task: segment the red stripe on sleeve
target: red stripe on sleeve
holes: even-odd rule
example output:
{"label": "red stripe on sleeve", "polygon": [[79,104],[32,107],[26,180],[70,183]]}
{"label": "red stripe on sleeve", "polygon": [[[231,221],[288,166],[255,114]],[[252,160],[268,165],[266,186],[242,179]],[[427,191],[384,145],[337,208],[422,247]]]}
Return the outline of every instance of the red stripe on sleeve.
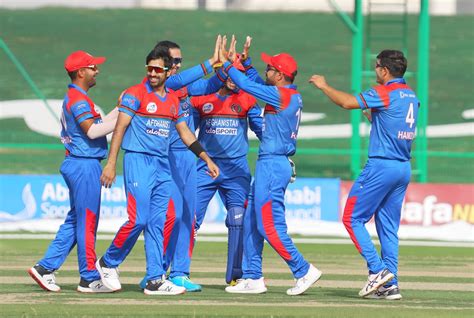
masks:
{"label": "red stripe on sleeve", "polygon": [[369,108],[365,99],[362,94],[359,94],[359,96],[363,102],[366,109],[368,109]]}

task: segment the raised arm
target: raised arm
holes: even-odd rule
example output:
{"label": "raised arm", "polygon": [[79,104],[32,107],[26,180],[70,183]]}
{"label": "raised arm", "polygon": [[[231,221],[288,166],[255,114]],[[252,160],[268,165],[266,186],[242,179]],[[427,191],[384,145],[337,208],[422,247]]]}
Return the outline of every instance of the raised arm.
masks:
{"label": "raised arm", "polygon": [[177,74],[170,76],[166,81],[165,85],[173,90],[177,90],[192,83],[193,82],[209,74],[213,71],[213,65],[217,63],[219,58],[219,52],[221,41],[221,35],[217,35],[213,56],[201,64],[195,66],[189,69],[183,71]]}
{"label": "raised arm", "polygon": [[194,82],[187,86],[188,94],[189,96],[193,96],[208,95],[216,92],[222,87],[225,82],[227,78],[227,74],[225,74],[221,67],[215,72],[217,73],[208,79],[200,79]]}
{"label": "raised arm", "polygon": [[325,80],[324,76],[318,75],[313,75],[308,81],[313,84],[316,88],[320,89],[326,96],[328,96],[331,101],[337,105],[345,109],[360,109],[360,107],[356,97],[352,95],[342,91],[340,91],[330,86]]}

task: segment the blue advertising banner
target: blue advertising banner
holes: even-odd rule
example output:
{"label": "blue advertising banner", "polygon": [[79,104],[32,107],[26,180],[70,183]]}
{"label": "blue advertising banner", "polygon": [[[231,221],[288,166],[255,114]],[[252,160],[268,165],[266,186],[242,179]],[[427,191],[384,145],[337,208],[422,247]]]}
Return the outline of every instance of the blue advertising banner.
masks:
{"label": "blue advertising banner", "polygon": [[[69,191],[61,175],[0,175],[0,222],[4,222],[21,221],[35,219],[64,219],[70,209],[69,198]],[[101,219],[114,218],[127,218],[126,205],[126,198],[123,186],[123,178],[119,176],[116,183],[112,189],[102,189]]]}
{"label": "blue advertising banner", "polygon": [[[21,221],[35,219],[64,219],[70,208],[69,203],[69,191],[61,175],[0,175],[0,222]],[[288,221],[294,220],[309,221],[338,221],[340,183],[339,179],[298,178],[296,183],[290,184],[285,195],[286,212]],[[117,181],[111,189],[102,188],[101,220],[122,218],[126,219],[127,215],[126,208],[126,196],[123,184],[123,176],[117,176]],[[220,198],[216,195],[210,202],[204,222],[224,223],[226,212]]]}

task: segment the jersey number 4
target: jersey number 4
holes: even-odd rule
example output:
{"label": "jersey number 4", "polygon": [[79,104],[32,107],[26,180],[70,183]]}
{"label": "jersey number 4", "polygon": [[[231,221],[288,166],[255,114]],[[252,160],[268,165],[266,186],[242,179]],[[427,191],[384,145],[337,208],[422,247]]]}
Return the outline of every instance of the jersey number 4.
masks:
{"label": "jersey number 4", "polygon": [[412,128],[415,121],[414,114],[413,103],[410,103],[408,111],[406,117],[406,123],[408,123],[410,128]]}

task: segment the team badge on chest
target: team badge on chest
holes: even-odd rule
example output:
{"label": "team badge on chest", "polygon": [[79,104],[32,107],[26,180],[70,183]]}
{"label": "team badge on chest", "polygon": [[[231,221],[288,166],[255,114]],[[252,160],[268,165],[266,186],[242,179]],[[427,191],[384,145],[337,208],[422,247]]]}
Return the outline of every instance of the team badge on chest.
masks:
{"label": "team badge on chest", "polygon": [[232,104],[231,107],[230,107],[232,111],[236,113],[240,113],[242,111],[242,107],[238,104]]}
{"label": "team badge on chest", "polygon": [[202,110],[203,112],[207,114],[208,113],[212,112],[214,107],[212,103],[207,103],[203,105]]}
{"label": "team badge on chest", "polygon": [[146,109],[148,113],[155,113],[157,110],[157,105],[153,102],[151,102],[147,104]]}

